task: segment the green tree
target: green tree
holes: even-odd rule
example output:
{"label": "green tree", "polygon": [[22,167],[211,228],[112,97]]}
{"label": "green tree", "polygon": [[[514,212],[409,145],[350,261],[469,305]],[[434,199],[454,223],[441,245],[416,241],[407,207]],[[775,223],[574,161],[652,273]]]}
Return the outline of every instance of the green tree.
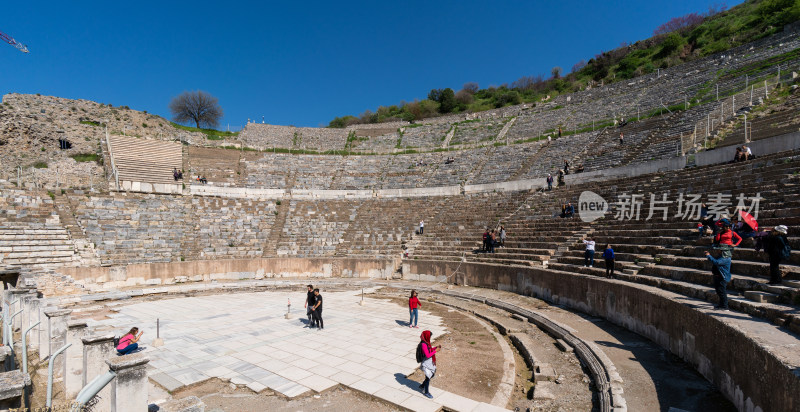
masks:
{"label": "green tree", "polygon": [[439,102],[440,104],[439,108],[439,112],[444,114],[453,112],[452,111],[456,108],[457,104],[454,91],[450,88],[445,88],[441,93]]}

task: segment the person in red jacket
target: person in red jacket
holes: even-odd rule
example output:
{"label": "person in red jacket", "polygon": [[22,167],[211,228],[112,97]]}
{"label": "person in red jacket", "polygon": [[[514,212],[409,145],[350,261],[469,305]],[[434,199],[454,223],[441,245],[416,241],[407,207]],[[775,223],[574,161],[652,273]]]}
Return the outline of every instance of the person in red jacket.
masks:
{"label": "person in red jacket", "polygon": [[[726,245],[734,247],[738,246],[741,243],[742,239],[740,236],[731,230],[731,223],[726,219],[722,219],[716,223],[721,227],[721,229],[714,238],[714,244],[719,245]],[[732,242],[735,240],[735,243]]]}
{"label": "person in red jacket", "polygon": [[418,307],[421,307],[421,304],[417,296],[417,291],[412,289],[411,295],[409,299],[409,311],[410,313],[409,328],[418,328],[417,324],[418,320]]}

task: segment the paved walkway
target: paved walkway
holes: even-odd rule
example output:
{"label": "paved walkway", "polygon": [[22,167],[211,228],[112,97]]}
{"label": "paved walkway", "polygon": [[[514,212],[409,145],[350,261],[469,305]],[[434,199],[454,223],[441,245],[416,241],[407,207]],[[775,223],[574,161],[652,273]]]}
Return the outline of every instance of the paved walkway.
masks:
{"label": "paved walkway", "polygon": [[[406,379],[418,366],[413,356],[422,330],[429,329],[435,338],[447,332],[439,317],[420,310],[420,329],[407,328],[408,313],[406,308],[388,301],[366,298],[364,306],[359,305],[359,291],[323,293],[325,329],[306,328],[304,293],[270,292],[216,295],[158,300],[129,305],[106,320],[90,322],[90,326],[112,326],[118,335],[135,325],[146,332],[142,339],[150,356],[149,377],[169,391],[216,377],[246,386],[257,392],[268,388],[291,398],[312,392],[321,392],[340,384],[415,411],[436,411],[442,408],[459,411],[490,411],[502,409],[431,387],[434,400],[426,399],[417,388],[419,383]],[[155,337],[156,318],[160,319],[164,346],[156,348],[147,346]],[[285,319],[288,298],[292,298],[292,317]]]}

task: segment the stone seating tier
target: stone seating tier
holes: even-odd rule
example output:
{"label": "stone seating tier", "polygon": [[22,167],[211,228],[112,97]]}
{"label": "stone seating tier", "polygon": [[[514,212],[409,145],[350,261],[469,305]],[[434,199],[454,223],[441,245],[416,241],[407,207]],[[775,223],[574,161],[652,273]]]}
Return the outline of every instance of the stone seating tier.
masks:
{"label": "stone seating tier", "polygon": [[109,139],[111,143],[112,155],[119,174],[120,181],[144,182],[149,183],[174,184],[173,169],[177,167],[180,171],[183,167],[181,146],[179,143],[167,142],[115,135],[111,135]]}

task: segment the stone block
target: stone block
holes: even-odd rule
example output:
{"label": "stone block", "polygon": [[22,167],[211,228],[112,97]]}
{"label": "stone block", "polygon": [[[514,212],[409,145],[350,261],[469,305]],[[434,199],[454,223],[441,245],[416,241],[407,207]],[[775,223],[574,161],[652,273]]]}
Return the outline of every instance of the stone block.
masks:
{"label": "stone block", "polygon": [[571,346],[561,339],[556,339],[556,345],[561,351],[570,353],[574,350]]}
{"label": "stone block", "polygon": [[536,384],[534,387],[533,400],[552,400],[556,398],[557,384],[552,382],[541,382]]}
{"label": "stone block", "polygon": [[[82,386],[84,386],[89,382],[98,376],[106,372],[108,368],[105,361],[116,355],[113,345],[114,334],[85,336],[81,338],[83,345]],[[93,408],[93,411],[102,412],[109,412],[111,409],[111,385],[108,385],[97,394],[99,401]]]}
{"label": "stone block", "polygon": [[23,397],[25,390],[31,386],[31,380],[28,374],[25,374],[18,370],[0,373],[0,410],[6,410],[19,408],[23,407]]}
{"label": "stone block", "polygon": [[778,301],[780,298],[780,296],[775,294],[770,293],[761,291],[745,291],[744,296],[746,299],[761,303],[772,303]]}
{"label": "stone block", "polygon": [[538,383],[544,381],[555,381],[558,376],[554,368],[546,363],[540,363],[535,366],[534,371],[534,381]]}
{"label": "stone block", "polygon": [[71,345],[63,354],[65,362],[65,370],[64,381],[66,392],[66,398],[69,399],[75,398],[82,387],[83,363],[83,345],[81,339],[85,334],[87,329],[87,325],[86,321],[74,320],[68,322],[68,326],[66,339],[66,343]]}
{"label": "stone block", "polygon": [[150,359],[143,354],[139,353],[129,355],[114,357],[105,361],[110,369],[118,374],[111,383],[111,412],[144,412],[148,411],[147,393],[148,393],[148,383],[146,366]]}

